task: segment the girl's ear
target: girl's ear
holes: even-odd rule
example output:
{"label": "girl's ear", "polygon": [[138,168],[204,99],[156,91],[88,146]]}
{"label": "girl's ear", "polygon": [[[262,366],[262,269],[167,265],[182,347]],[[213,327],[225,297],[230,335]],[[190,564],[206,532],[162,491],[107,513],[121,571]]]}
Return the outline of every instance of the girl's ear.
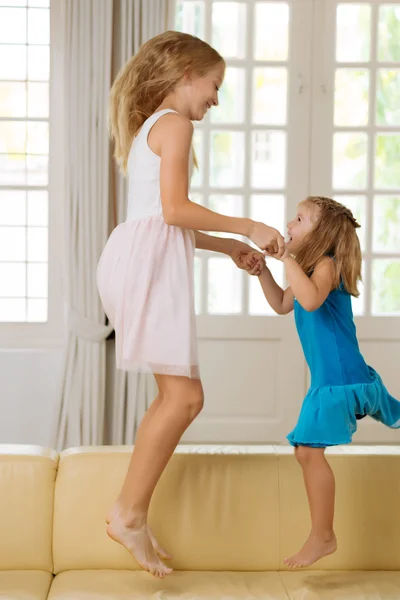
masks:
{"label": "girl's ear", "polygon": [[183,79],[185,85],[191,85],[192,81],[192,73],[190,69],[191,68],[186,68],[184,72]]}

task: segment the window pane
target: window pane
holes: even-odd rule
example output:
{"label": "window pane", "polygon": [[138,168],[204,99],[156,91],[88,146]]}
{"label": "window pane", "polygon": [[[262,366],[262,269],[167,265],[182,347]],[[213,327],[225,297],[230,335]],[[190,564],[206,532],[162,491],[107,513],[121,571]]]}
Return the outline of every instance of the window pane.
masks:
{"label": "window pane", "polygon": [[373,222],[373,250],[376,252],[400,252],[400,196],[375,196],[373,207],[374,211]]}
{"label": "window pane", "polygon": [[282,125],[286,123],[287,83],[287,69],[283,68],[258,68],[254,70],[254,84],[253,121],[258,124]]}
{"label": "window pane", "polygon": [[380,134],[376,136],[375,165],[375,187],[380,188],[389,189],[400,188],[400,170],[399,166],[400,148],[400,135],[392,134]]}
{"label": "window pane", "polygon": [[26,169],[25,156],[16,154],[0,154],[0,185],[26,185]]}
{"label": "window pane", "polygon": [[28,299],[27,304],[27,322],[47,322],[47,308],[48,304],[47,300]]}
{"label": "window pane", "polygon": [[27,3],[27,0],[0,0],[0,6],[15,7],[25,7]]}
{"label": "window pane", "polygon": [[285,3],[275,3],[257,2],[255,9],[255,57],[257,60],[280,61],[287,60],[288,56],[288,46],[289,6]]}
{"label": "window pane", "polygon": [[271,131],[267,132],[263,131],[254,131],[252,138],[252,186],[259,189],[266,188],[283,188],[285,184],[286,170],[286,136],[284,132]]}
{"label": "window pane", "polygon": [[38,7],[49,8],[50,6],[50,0],[28,0],[28,6],[31,7]]}
{"label": "window pane", "polygon": [[0,227],[0,262],[17,262],[26,260],[26,231],[24,227]]}
{"label": "window pane", "polygon": [[26,300],[13,298],[14,299],[8,299],[0,298],[0,322],[21,322],[25,321],[26,315]]}
{"label": "window pane", "polygon": [[49,149],[49,127],[48,123],[36,122],[27,122],[27,152],[31,154],[47,154]]}
{"label": "window pane", "polygon": [[365,69],[337,69],[335,80],[335,118],[334,116],[335,125],[341,126],[364,125],[368,123],[368,105],[369,83],[369,71]]}
{"label": "window pane", "polygon": [[27,207],[28,225],[33,226],[48,226],[48,191],[29,191],[28,194],[28,203]]}
{"label": "window pane", "polygon": [[176,7],[176,15],[175,24],[177,30],[194,35],[197,37],[204,38],[204,13],[205,7],[203,1],[185,1],[178,1]]}
{"label": "window pane", "polygon": [[[208,203],[209,208],[214,211],[228,216],[239,217],[243,217],[243,197],[239,195],[235,195],[210,195]],[[213,232],[214,236],[230,238],[241,239],[242,236],[234,234],[221,232]]]}
{"label": "window pane", "polygon": [[389,259],[379,259],[373,261],[372,270],[372,315],[400,315],[400,261]]}
{"label": "window pane", "polygon": [[204,205],[204,199],[203,194],[195,192],[190,192],[190,200],[195,203],[200,205]]}
{"label": "window pane", "polygon": [[376,113],[377,123],[383,125],[389,125],[400,126],[400,69],[392,70],[379,69],[377,75]]}
{"label": "window pane", "polygon": [[285,230],[285,197],[282,195],[266,195],[253,195],[251,199],[251,217],[253,220],[260,221],[268,225],[277,229],[284,234]]}
{"label": "window pane", "polygon": [[[249,313],[252,315],[277,315],[271,307],[264,296],[258,277],[252,276],[250,277],[249,294]],[[284,287],[283,282],[283,265],[281,261],[271,259],[267,259],[267,265],[277,283],[282,287]]]}
{"label": "window pane", "polygon": [[15,117],[26,117],[26,84],[18,82],[10,83],[12,82],[0,82],[0,117],[6,118]]}
{"label": "window pane", "polygon": [[209,285],[208,304],[208,312],[211,314],[236,314],[241,312],[241,306],[242,272],[230,259],[220,258],[210,258],[208,261],[208,281]]}
{"label": "window pane", "polygon": [[49,47],[33,46],[28,46],[28,76],[29,80],[33,81],[37,80],[42,81],[47,81],[49,78],[49,71],[50,67],[49,56]]}
{"label": "window pane", "polygon": [[354,4],[340,4],[337,9],[336,53],[336,60],[340,62],[350,62],[367,61],[370,56],[371,16],[371,9],[370,5]]}
{"label": "window pane", "polygon": [[28,9],[28,44],[50,44],[49,17],[49,10],[31,8],[33,9]]}
{"label": "window pane", "polygon": [[0,46],[0,79],[5,80],[25,80],[27,72],[27,55],[26,46]]}
{"label": "window pane", "polygon": [[211,108],[211,121],[214,123],[230,123],[239,124],[244,122],[245,102],[245,69],[229,67],[226,70],[225,78],[219,93],[219,106]]}
{"label": "window pane", "polygon": [[26,268],[24,263],[0,263],[0,297],[26,297]]}
{"label": "window pane", "polygon": [[26,10],[23,8],[0,8],[0,44],[22,44],[26,43]]}
{"label": "window pane", "polygon": [[367,197],[363,195],[335,195],[334,199],[348,207],[352,212],[357,221],[361,227],[356,230],[360,241],[361,250],[365,252],[366,246],[366,238],[367,216]]}
{"label": "window pane", "polygon": [[48,83],[28,83],[28,116],[38,118],[45,118],[49,116],[49,87]]}
{"label": "window pane", "polygon": [[244,58],[245,54],[246,34],[246,4],[237,2],[212,2],[212,44],[224,58]]}
{"label": "window pane", "polygon": [[381,6],[379,10],[378,46],[378,59],[381,61],[400,61],[400,46],[399,42],[400,38],[400,4]]}
{"label": "window pane", "polygon": [[336,189],[362,189],[366,187],[367,181],[367,135],[363,133],[337,133],[334,135],[333,166],[333,187]]}
{"label": "window pane", "polygon": [[243,185],[244,175],[244,133],[240,132],[211,132],[210,178],[211,185],[219,187],[239,187]]}
{"label": "window pane", "polygon": [[203,133],[200,129],[195,129],[193,137],[193,145],[194,153],[198,163],[198,167],[194,167],[191,180],[191,186],[195,187],[200,186],[203,182],[204,155],[203,152]]}
{"label": "window pane", "polygon": [[46,263],[44,264],[28,264],[27,269],[27,276],[28,296],[32,298],[46,298],[48,291],[48,267]]}
{"label": "window pane", "polygon": [[5,121],[0,123],[0,153],[24,153],[26,148],[26,123],[20,122]]}
{"label": "window pane", "polygon": [[48,259],[48,229],[45,227],[36,227],[34,228],[28,228],[27,231],[28,249],[28,253],[27,257],[29,262],[46,262]]}
{"label": "window pane", "polygon": [[25,191],[11,191],[0,191],[0,225],[20,225],[22,226],[26,224],[26,195]]}
{"label": "window pane", "polygon": [[28,155],[26,159],[27,165],[27,184],[31,186],[46,186],[48,183],[48,156],[30,156]]}

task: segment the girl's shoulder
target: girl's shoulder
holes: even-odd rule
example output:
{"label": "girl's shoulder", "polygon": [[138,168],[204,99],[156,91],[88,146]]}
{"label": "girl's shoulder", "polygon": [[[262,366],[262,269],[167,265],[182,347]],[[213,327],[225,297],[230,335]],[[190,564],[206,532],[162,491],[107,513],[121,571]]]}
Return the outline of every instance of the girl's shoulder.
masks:
{"label": "girl's shoulder", "polygon": [[[165,113],[159,116],[163,118],[156,119],[158,126],[158,130],[169,133],[173,132],[176,133],[184,133],[192,135],[194,128],[193,124],[189,118],[173,110],[169,110],[168,112],[158,111]],[[153,113],[153,117],[157,115],[157,113]]]}

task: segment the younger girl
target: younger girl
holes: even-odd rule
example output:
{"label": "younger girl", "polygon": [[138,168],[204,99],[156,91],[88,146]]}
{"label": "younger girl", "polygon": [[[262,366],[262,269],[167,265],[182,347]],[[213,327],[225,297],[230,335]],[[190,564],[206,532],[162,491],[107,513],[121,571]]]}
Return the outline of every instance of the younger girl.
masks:
{"label": "younger girl", "polygon": [[356,428],[356,419],[368,415],[392,428],[400,428],[400,403],[388,393],[379,376],[365,361],[359,349],[351,304],[351,296],[358,297],[357,284],[361,271],[361,253],[356,230],[359,226],[349,209],[334,200],[323,197],[310,197],[299,204],[296,218],[288,224],[288,241],[285,253],[279,258],[284,264],[289,287],[285,290],[279,287],[259,255],[252,253],[246,259],[249,271],[254,274],[262,267],[259,279],[265,296],[272,308],[279,314],[286,314],[294,309],[297,330],[311,374],[311,386],[304,400],[297,425],[288,436],[302,469],[311,512],[311,531],[305,544],[298,553],[284,561],[290,568],[306,567],[336,550],[337,543],[333,528],[335,484],[333,473],[324,455],[326,446],[350,443]]}
{"label": "younger girl", "polygon": [[111,90],[110,119],[116,159],[129,176],[128,219],[113,231],[101,256],[97,274],[99,291],[105,311],[116,332],[116,364],[120,369],[154,373],[158,388],[158,396],[147,412],[138,430],[134,450],[123,487],[107,518],[109,536],[127,548],[143,568],[160,578],[172,571],[159,558],[171,558],[160,546],[147,524],[149,504],[156,485],[182,435],[203,407],[203,391],[199,376],[195,321],[193,269],[195,247],[222,252],[232,257],[238,266],[243,267],[240,257],[251,251],[251,247],[241,242],[207,236],[197,230],[230,232],[246,236],[262,249],[268,248],[279,256],[284,252],[284,240],[278,232],[262,223],[220,215],[190,201],[188,197],[189,175],[192,165],[191,151],[193,130],[191,121],[202,120],[209,108],[218,104],[218,90],[224,78],[225,62],[216,51],[200,39],[179,32],[167,32],[148,41],[120,72]]}

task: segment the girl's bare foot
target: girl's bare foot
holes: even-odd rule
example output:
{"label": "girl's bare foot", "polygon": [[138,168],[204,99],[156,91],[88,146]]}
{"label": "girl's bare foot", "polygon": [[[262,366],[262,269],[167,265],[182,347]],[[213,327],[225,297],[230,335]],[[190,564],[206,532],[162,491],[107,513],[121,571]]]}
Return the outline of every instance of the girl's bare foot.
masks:
{"label": "girl's bare foot", "polygon": [[[141,567],[156,577],[163,578],[173,571],[163,563],[158,556],[146,522],[145,516],[130,516],[128,521],[120,514],[113,518],[107,525],[107,533],[110,538],[124,546],[128,551],[136,560]],[[164,550],[157,544],[157,547],[166,554]],[[156,541],[153,535],[153,539]]]}
{"label": "girl's bare foot", "polygon": [[325,556],[326,556],[335,552],[337,548],[337,543],[335,534],[325,538],[319,538],[311,534],[310,535],[303,547],[298,553],[291,557],[284,560],[285,565],[291,568],[302,568],[310,566]]}
{"label": "girl's bare foot", "polygon": [[[172,556],[168,552],[168,551],[161,546],[158,542],[152,530],[148,524],[146,524],[149,537],[155,550],[159,557],[165,560],[172,560]],[[114,506],[108,514],[106,518],[106,523],[109,524],[112,520],[118,516],[119,510],[117,506]]]}

